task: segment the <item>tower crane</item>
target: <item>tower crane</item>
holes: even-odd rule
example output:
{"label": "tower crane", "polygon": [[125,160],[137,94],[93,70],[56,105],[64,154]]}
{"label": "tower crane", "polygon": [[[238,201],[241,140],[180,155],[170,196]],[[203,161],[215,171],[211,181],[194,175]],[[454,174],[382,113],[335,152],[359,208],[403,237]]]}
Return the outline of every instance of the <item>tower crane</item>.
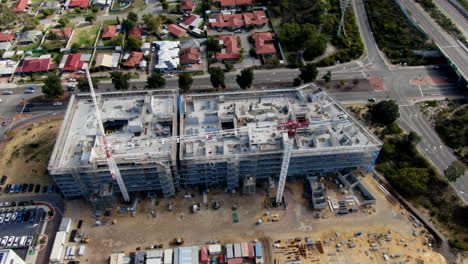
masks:
{"label": "tower crane", "polygon": [[[208,141],[221,138],[239,135],[250,131],[267,129],[277,131],[283,135],[284,149],[276,197],[276,205],[280,205],[283,201],[283,195],[291,156],[293,147],[294,139],[297,129],[312,127],[318,127],[331,124],[347,123],[350,121],[332,119],[316,121],[310,121],[306,118],[290,120],[289,121],[277,124],[273,124],[259,125],[252,127],[247,126],[243,127],[199,134],[191,134],[182,136],[178,136],[159,138],[145,140],[145,143],[149,145],[153,143],[167,144],[178,143],[188,143],[198,141]],[[98,126],[98,134],[103,144],[104,151],[112,178],[116,180],[125,201],[129,201],[130,199],[128,192],[116,162],[112,154],[113,150],[119,149],[119,144],[109,145],[105,133],[97,100],[87,64],[84,67],[86,72],[86,76],[89,84],[91,96],[95,107],[95,113]]]}

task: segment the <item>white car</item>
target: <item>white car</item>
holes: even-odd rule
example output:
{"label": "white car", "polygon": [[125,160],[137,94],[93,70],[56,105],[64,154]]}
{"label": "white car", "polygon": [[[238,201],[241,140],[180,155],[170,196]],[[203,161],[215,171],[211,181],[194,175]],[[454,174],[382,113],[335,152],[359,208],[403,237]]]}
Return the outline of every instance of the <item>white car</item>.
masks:
{"label": "white car", "polygon": [[15,211],[13,214],[12,212],[11,221],[15,221],[18,214],[19,213]]}
{"label": "white car", "polygon": [[10,247],[12,246],[14,242],[14,238],[16,238],[14,236],[10,236],[8,240],[7,246]]}
{"label": "white car", "polygon": [[18,246],[20,241],[21,237],[16,237],[14,240],[13,246]]}
{"label": "white car", "polygon": [[10,221],[12,214],[11,213],[7,213],[5,217],[4,222],[8,223]]}
{"label": "white car", "polygon": [[6,246],[8,241],[8,236],[4,236],[1,241],[0,244],[2,246]]}
{"label": "white car", "polygon": [[27,246],[31,246],[33,240],[33,236],[29,236],[29,237],[26,243]]}
{"label": "white car", "polygon": [[5,214],[1,214],[0,217],[0,224],[4,222]]}
{"label": "white car", "polygon": [[11,91],[5,91],[1,93],[4,95],[10,95],[14,93]]}
{"label": "white car", "polygon": [[53,106],[61,106],[64,104],[61,102],[55,102],[54,101]]}

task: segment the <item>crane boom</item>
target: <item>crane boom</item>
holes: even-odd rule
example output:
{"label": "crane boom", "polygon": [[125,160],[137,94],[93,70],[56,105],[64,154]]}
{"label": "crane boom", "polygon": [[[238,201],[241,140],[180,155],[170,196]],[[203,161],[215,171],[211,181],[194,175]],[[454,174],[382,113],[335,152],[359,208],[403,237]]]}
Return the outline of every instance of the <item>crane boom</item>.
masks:
{"label": "crane boom", "polygon": [[98,134],[102,141],[104,147],[106,158],[112,178],[116,180],[117,182],[123,197],[126,202],[131,201],[126,187],[121,175],[120,171],[114,158],[112,155],[106,136],[98,104],[93,85],[89,71],[88,65],[86,63],[84,66],[90,90],[90,92],[95,108],[95,114],[98,126]]}

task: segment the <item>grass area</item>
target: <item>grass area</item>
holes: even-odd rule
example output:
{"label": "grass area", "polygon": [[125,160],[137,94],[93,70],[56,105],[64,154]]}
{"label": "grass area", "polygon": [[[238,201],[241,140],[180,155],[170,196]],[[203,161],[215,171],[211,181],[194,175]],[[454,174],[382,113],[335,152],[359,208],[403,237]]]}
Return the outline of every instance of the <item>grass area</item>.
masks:
{"label": "grass area", "polygon": [[443,29],[454,36],[467,46],[466,45],[468,44],[463,34],[453,22],[446,15],[442,13],[432,0],[416,0],[416,2],[420,4],[430,15]]}
{"label": "grass area", "polygon": [[113,19],[114,20],[104,20],[103,23],[103,27],[111,25],[115,25],[117,24],[117,20]]}
{"label": "grass area", "polygon": [[74,31],[73,37],[71,41],[71,45],[74,43],[78,43],[80,47],[89,47],[93,46],[98,32],[99,26],[97,25],[90,25],[92,26],[87,26],[79,28],[75,28],[75,33]]}
{"label": "grass area", "polygon": [[364,106],[356,106],[350,107],[350,111],[352,112],[367,125],[368,125],[373,132],[380,137],[384,144],[376,164],[376,169],[384,174],[385,177],[394,188],[414,205],[422,212],[428,215],[431,220],[449,239],[450,244],[454,247],[464,250],[468,250],[468,223],[466,220],[468,217],[468,206],[463,205],[459,198],[449,186],[447,182],[418,151],[416,146],[419,141],[419,136],[414,133],[404,133],[402,129],[395,123],[385,126],[380,126],[372,122],[372,117],[369,111],[370,105]]}
{"label": "grass area", "polygon": [[369,0],[365,2],[365,6],[374,36],[380,48],[394,64],[403,63],[410,65],[422,65],[434,63],[434,59],[426,58],[414,54],[412,50],[437,50],[435,44],[427,38],[425,34],[415,27],[411,23],[397,4],[392,0]]}
{"label": "grass area", "polygon": [[47,40],[43,43],[42,47],[43,49],[48,51],[51,50],[57,50],[63,48],[65,48],[66,42],[65,40]]}
{"label": "grass area", "polygon": [[35,43],[27,45],[18,45],[14,48],[16,48],[16,50],[20,50],[29,51],[36,50],[38,47],[40,43],[40,40],[36,41]]}
{"label": "grass area", "polygon": [[444,142],[446,144],[453,149],[456,156],[466,164],[468,164],[468,126],[467,128],[468,120],[468,105],[464,104],[463,106],[453,109],[446,111],[440,113],[437,119],[435,128],[438,134]]}

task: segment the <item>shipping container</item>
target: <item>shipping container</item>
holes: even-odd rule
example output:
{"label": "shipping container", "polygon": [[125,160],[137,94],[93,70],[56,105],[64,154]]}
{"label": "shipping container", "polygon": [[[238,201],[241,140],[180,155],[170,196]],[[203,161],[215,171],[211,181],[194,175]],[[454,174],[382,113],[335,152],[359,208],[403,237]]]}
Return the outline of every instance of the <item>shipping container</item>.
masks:
{"label": "shipping container", "polygon": [[[173,250],[171,249],[167,249],[165,250],[164,251],[164,264],[172,264],[173,262],[172,263],[173,254]],[[177,262],[176,264],[178,264]]]}
{"label": "shipping container", "polygon": [[241,258],[242,256],[241,244],[239,243],[235,243],[234,246],[234,258]]}
{"label": "shipping container", "polygon": [[82,245],[79,247],[78,256],[84,256],[85,254],[85,249],[86,249],[85,245]]}
{"label": "shipping container", "polygon": [[162,258],[150,258],[152,259],[147,259],[146,262],[146,264],[162,264],[161,259]]}
{"label": "shipping container", "polygon": [[61,232],[57,232],[56,235],[53,245],[51,254],[50,255],[50,261],[53,262],[60,262],[63,254],[63,250],[66,238],[66,233],[62,231]]}
{"label": "shipping container", "polygon": [[173,262],[174,264],[178,264],[179,262],[179,248],[175,248],[174,251],[173,255],[174,257]]}
{"label": "shipping container", "polygon": [[148,251],[146,256],[148,260],[149,259],[156,258],[161,258],[162,260],[163,256],[163,251],[161,250],[151,250],[153,251]]}
{"label": "shipping container", "polygon": [[248,253],[249,257],[248,255],[249,258],[253,258],[255,257],[254,244],[251,242],[249,242],[248,245],[248,249],[249,255]]}
{"label": "shipping container", "polygon": [[200,252],[200,262],[203,263],[208,263],[209,259],[208,251],[207,247],[201,247]]}
{"label": "shipping container", "polygon": [[72,220],[71,218],[62,218],[62,220],[58,231],[63,231],[68,234],[70,232]]}
{"label": "shipping container", "polygon": [[229,259],[234,257],[233,244],[227,244],[225,245],[226,249],[226,258]]}
{"label": "shipping container", "polygon": [[243,259],[241,258],[233,258],[228,260],[228,264],[243,264]]}
{"label": "shipping container", "polygon": [[208,247],[208,251],[210,255],[220,255],[222,254],[221,245],[217,244],[213,245],[209,245]]}
{"label": "shipping container", "polygon": [[247,258],[249,256],[248,247],[248,243],[246,242],[242,242],[241,245],[241,256],[245,258]]}
{"label": "shipping container", "polygon": [[258,257],[263,257],[263,253],[262,244],[258,242],[255,245],[255,256]]}
{"label": "shipping container", "polygon": [[192,264],[199,264],[199,250],[198,246],[192,246],[191,253]]}
{"label": "shipping container", "polygon": [[[178,263],[174,263],[177,264],[192,264],[192,247],[181,247],[179,248],[178,259]],[[198,260],[198,255],[197,258]]]}

